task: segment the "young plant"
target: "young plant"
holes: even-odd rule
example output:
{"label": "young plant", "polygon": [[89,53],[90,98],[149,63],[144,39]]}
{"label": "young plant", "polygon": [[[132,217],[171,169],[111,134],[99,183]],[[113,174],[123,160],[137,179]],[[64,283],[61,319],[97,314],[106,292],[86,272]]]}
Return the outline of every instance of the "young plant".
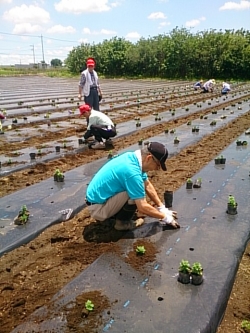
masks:
{"label": "young plant", "polygon": [[137,246],[136,251],[137,254],[141,254],[141,255],[145,254],[146,250],[144,246]]}
{"label": "young plant", "polygon": [[186,260],[182,259],[179,266],[179,270],[178,268],[179,272],[180,272],[188,274],[191,272],[191,266],[188,260]]}
{"label": "young plant", "polygon": [[241,328],[246,332],[250,332],[250,321],[246,320],[243,320],[241,323]]}
{"label": "young plant", "polygon": [[95,310],[94,309],[94,305],[91,300],[87,300],[85,303],[85,306],[86,310],[91,311]]}
{"label": "young plant", "polygon": [[228,200],[228,204],[229,206],[236,207],[237,205],[236,201],[235,200],[234,196],[230,195],[229,194]]}
{"label": "young plant", "polygon": [[191,274],[200,275],[204,274],[203,273],[203,269],[201,263],[197,262],[195,262],[192,266]]}
{"label": "young plant", "polygon": [[188,178],[186,182],[188,183],[192,183],[193,182],[191,178]]}

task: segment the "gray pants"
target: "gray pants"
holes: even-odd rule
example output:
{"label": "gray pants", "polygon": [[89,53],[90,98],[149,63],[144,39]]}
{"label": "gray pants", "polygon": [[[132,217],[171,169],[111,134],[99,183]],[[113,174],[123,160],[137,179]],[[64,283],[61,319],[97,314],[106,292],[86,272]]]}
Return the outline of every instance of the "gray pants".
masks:
{"label": "gray pants", "polygon": [[107,200],[108,201],[104,204],[96,204],[88,206],[89,211],[92,217],[97,220],[99,221],[103,221],[113,216],[119,212],[126,203],[128,201],[130,205],[134,204],[134,200],[129,199],[127,192],[123,192],[119,193],[116,195]]}

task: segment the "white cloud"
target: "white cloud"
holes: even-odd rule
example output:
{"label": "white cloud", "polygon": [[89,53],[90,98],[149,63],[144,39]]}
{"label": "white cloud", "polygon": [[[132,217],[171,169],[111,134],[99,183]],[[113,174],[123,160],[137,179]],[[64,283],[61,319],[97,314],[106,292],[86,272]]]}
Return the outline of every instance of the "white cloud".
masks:
{"label": "white cloud", "polygon": [[124,37],[127,39],[139,39],[141,37],[139,33],[135,32],[131,32],[129,33]]}
{"label": "white cloud", "polygon": [[148,17],[148,19],[154,19],[152,20],[157,19],[166,19],[166,17],[164,13],[160,12],[153,12],[155,13],[151,13]]}
{"label": "white cloud", "polygon": [[13,0],[0,0],[0,4],[9,3],[13,2],[11,1]]}
{"label": "white cloud", "polygon": [[159,27],[162,27],[171,25],[171,23],[166,21],[162,22],[159,24]]}
{"label": "white cloud", "polygon": [[23,23],[38,24],[43,24],[48,23],[50,19],[50,15],[48,12],[41,8],[37,6],[32,5],[28,6],[24,4],[23,4],[19,7],[14,7],[8,11],[4,12],[3,17],[3,19],[11,22],[15,24]]}
{"label": "white cloud", "polygon": [[47,50],[46,52],[46,56],[57,56],[66,57],[66,56],[73,48],[73,46],[67,46],[69,47],[64,47],[58,48],[51,50]]}
{"label": "white cloud", "polygon": [[17,24],[16,24],[13,30],[13,33],[16,34],[28,34],[32,33],[39,32],[42,30],[42,27],[38,25],[33,25],[29,23],[19,23]]}
{"label": "white cloud", "polygon": [[241,3],[231,2],[227,2],[222,6],[218,9],[221,10],[240,10],[249,9],[250,7],[250,1],[247,1],[243,0],[241,1],[239,2]]}
{"label": "white cloud", "polygon": [[99,30],[101,31],[92,31],[88,28],[83,28],[82,32],[83,34],[96,35],[115,35],[118,33],[115,31],[104,29]]}
{"label": "white cloud", "polygon": [[74,33],[77,31],[71,26],[65,26],[59,25],[55,25],[53,26],[46,31],[49,33]]}
{"label": "white cloud", "polygon": [[198,19],[195,19],[188,21],[185,23],[186,27],[194,27],[200,24],[202,20],[203,21],[207,19],[204,17],[202,17]]}
{"label": "white cloud", "polygon": [[75,0],[62,0],[57,3],[55,3],[55,9],[59,12],[66,12],[76,14],[88,13],[92,12],[103,12],[111,10],[111,6],[108,2],[108,0],[81,0],[83,1]]}

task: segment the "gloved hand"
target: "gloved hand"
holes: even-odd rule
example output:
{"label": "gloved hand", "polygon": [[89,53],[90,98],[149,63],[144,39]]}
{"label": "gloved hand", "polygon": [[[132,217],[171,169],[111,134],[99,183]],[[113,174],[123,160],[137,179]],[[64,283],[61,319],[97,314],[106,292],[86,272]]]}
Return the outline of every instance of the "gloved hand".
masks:
{"label": "gloved hand", "polygon": [[170,212],[165,213],[165,217],[164,218],[160,220],[160,224],[163,226],[168,224],[169,225],[170,225],[175,228],[180,228],[180,226],[173,215],[172,212],[168,211]]}
{"label": "gloved hand", "polygon": [[176,219],[177,217],[177,212],[175,211],[170,210],[163,205],[158,207],[157,206],[157,210],[161,212],[161,213],[170,214]]}

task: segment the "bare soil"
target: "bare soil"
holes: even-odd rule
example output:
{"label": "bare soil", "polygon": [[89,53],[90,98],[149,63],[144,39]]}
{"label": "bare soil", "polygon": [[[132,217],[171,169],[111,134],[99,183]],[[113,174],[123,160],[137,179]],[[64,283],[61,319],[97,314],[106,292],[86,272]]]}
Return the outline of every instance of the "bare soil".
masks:
{"label": "bare soil", "polygon": [[[70,220],[50,227],[35,239],[29,243],[14,250],[0,258],[0,325],[2,333],[8,333],[17,326],[25,321],[30,314],[43,305],[49,306],[52,298],[58,291],[92,263],[103,253],[111,251],[119,253],[120,249],[118,241],[122,234],[96,222],[90,217],[87,207]],[[182,150],[177,156],[170,158],[167,162],[168,169],[166,173],[160,172],[151,172],[149,176],[162,198],[165,190],[176,190],[190,177],[196,173],[216,156],[243,132],[250,127],[250,112],[249,112],[203,138],[197,143]],[[64,172],[80,165],[104,156],[108,152],[87,150],[74,156],[74,158],[63,158],[45,163],[40,163],[33,167],[0,179],[1,197],[52,176],[50,172],[58,167]],[[249,243],[241,262],[235,283],[228,304],[226,313],[223,321],[218,329],[218,333],[234,333],[243,332],[240,327],[241,321],[245,319],[250,320],[250,245]],[[150,137],[163,132],[167,124],[158,124],[148,129],[143,130],[128,137],[115,140],[115,151],[136,143],[141,137]],[[86,299],[89,295],[84,294],[79,297],[74,308],[68,312],[69,325],[68,332],[82,332],[78,325]],[[137,257],[134,251],[127,257],[131,265],[138,269],[144,265],[137,264],[154,260],[157,248],[146,246],[151,249],[146,257]],[[96,313],[103,310],[109,311],[109,300],[97,290],[94,296],[98,301]],[[186,117],[168,122],[168,128],[176,127],[197,117],[197,115],[187,115]],[[95,320],[91,321],[93,314],[89,314],[86,319],[90,321],[88,333],[96,331]],[[9,150],[14,151],[20,148],[13,145]],[[32,143],[38,145],[42,142],[38,141]],[[138,245],[143,245],[141,241]]]}

